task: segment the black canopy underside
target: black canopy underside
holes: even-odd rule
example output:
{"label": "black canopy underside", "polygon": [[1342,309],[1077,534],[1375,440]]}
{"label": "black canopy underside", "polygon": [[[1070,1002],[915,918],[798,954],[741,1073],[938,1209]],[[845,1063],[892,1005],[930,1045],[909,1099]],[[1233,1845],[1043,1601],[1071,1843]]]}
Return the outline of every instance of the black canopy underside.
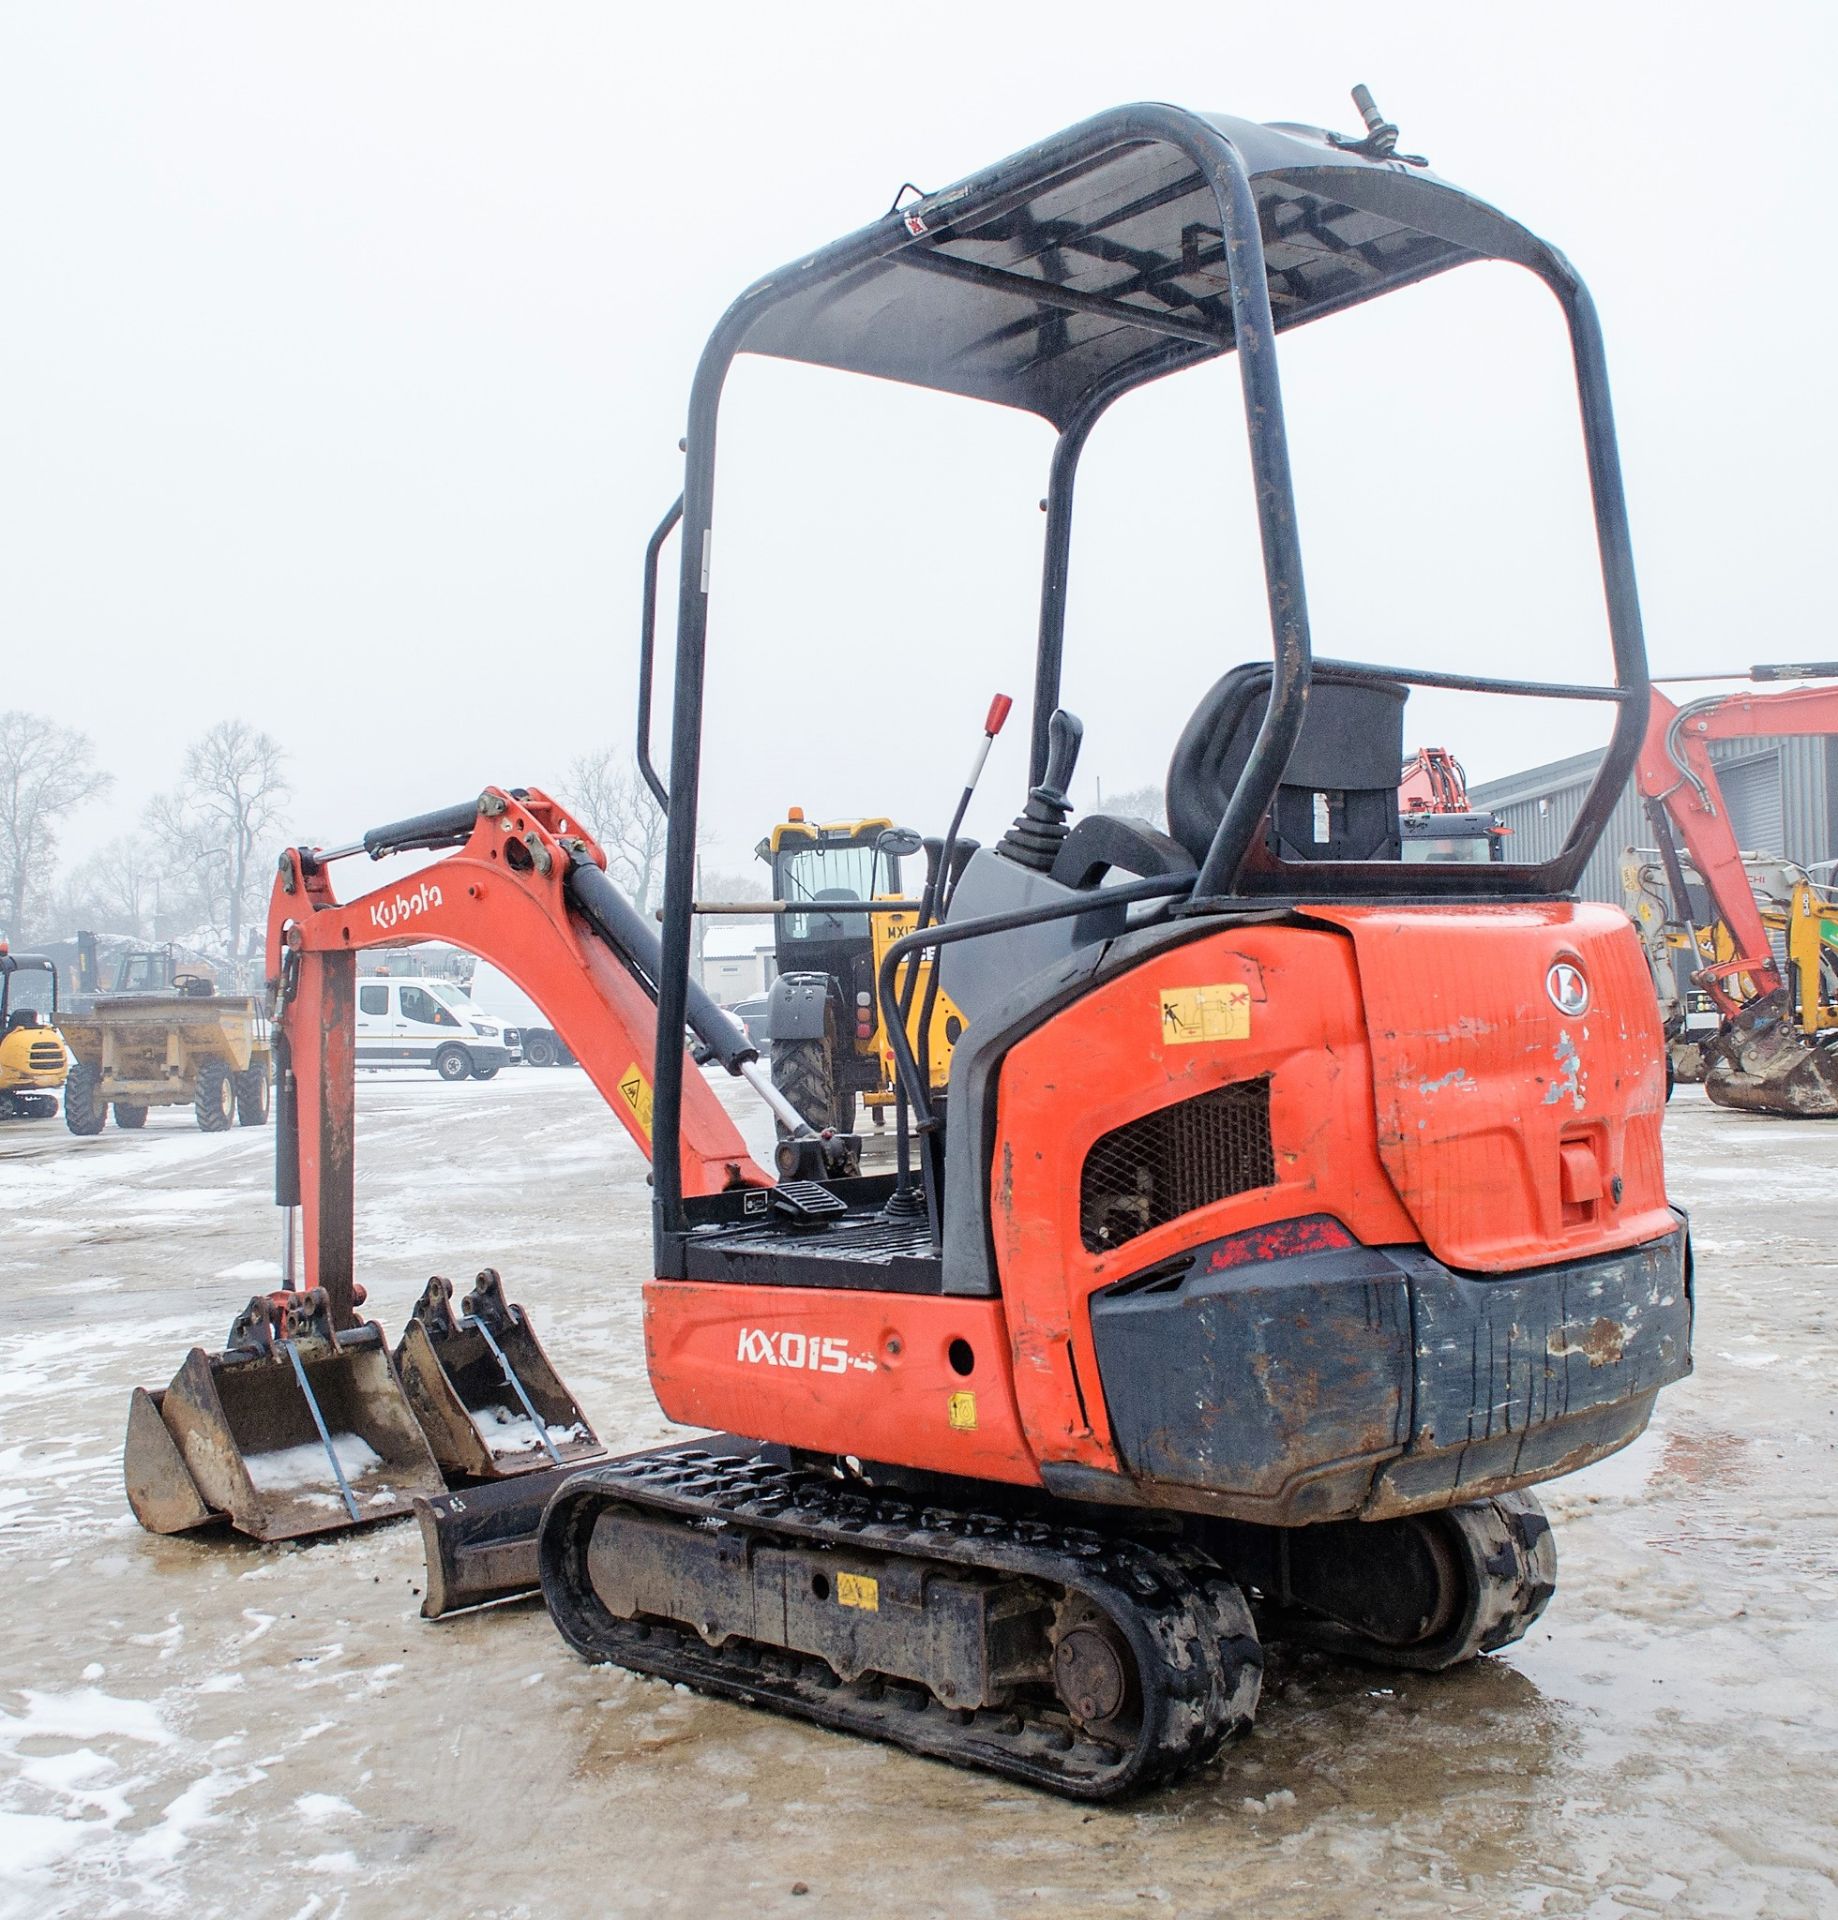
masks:
{"label": "black canopy underside", "polygon": [[[1186,153],[1162,140],[1136,139],[1041,176],[1042,150],[1023,154],[903,210],[923,231],[891,218],[826,252],[861,254],[878,229],[887,241],[879,255],[838,275],[804,271],[806,289],[768,304],[745,333],[742,350],[863,373],[1030,410],[1063,428],[1087,402],[1234,349],[1226,249],[1215,194]],[[1186,114],[1193,127],[1223,136],[1241,154],[1257,205],[1273,318],[1280,331],[1475,259],[1508,259],[1552,277],[1568,277],[1560,257],[1515,222],[1422,169],[1339,150],[1317,129]]]}

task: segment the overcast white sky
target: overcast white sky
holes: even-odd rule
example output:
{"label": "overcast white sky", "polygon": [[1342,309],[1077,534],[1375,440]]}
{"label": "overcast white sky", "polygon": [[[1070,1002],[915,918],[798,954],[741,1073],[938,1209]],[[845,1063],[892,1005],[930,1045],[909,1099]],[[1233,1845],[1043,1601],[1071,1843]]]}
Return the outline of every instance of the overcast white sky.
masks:
{"label": "overcast white sky", "polygon": [[[880,214],[903,179],[934,188],[1107,105],[1146,96],[1258,118],[1351,125],[1347,88],[1361,79],[1442,175],[1491,199],[1568,252],[1593,287],[1607,331],[1652,655],[1662,673],[1838,652],[1830,615],[1833,267],[1819,224],[1838,104],[1829,6],[1056,5],[804,6],[28,5],[0,5],[0,624],[1,698],[87,729],[119,783],[67,836],[73,854],[130,827],[193,733],[233,712],[274,732],[291,754],[293,837],[329,842],[497,781],[557,786],[575,754],[631,738],[640,554],[681,477],[677,448],[695,356],[728,299],[755,276]],[[757,360],[737,372],[724,416],[705,810],[717,863],[736,866],[782,807],[944,821],[991,691],[1028,689],[1049,429],[1027,416]],[[1555,306],[1527,276],[1485,267],[1286,337],[1283,358],[1318,651],[1593,678],[1606,664],[1574,408]],[[1135,396],[1095,436],[1082,481],[1065,695],[1088,723],[1079,797],[1158,780],[1193,702],[1221,670],[1268,651],[1231,362]],[[1421,704],[1411,739],[1445,741],[1483,778],[1593,743],[1590,710]],[[1023,797],[1025,724],[998,747],[974,828],[994,833]]]}

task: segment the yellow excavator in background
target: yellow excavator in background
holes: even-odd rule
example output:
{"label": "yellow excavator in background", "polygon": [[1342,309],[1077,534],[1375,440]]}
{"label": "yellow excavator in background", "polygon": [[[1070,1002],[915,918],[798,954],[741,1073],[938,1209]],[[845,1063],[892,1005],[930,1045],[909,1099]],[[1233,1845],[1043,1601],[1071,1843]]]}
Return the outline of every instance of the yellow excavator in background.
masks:
{"label": "yellow excavator in background", "polygon": [[58,1112],[58,1094],[66,1080],[71,1059],[57,1024],[57,974],[50,959],[37,955],[14,955],[0,941],[0,1119],[54,1119]]}

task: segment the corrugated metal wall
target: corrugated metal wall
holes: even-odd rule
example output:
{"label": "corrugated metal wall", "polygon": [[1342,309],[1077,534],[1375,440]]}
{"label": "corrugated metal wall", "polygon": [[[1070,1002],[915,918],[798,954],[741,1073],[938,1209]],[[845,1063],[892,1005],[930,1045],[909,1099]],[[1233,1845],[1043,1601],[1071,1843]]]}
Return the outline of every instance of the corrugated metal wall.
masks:
{"label": "corrugated metal wall", "polygon": [[[1774,761],[1783,846],[1749,850],[1778,852],[1804,866],[1838,857],[1838,740],[1815,738],[1768,738],[1710,743],[1714,763]],[[1557,853],[1580,807],[1599,755],[1577,756],[1472,788],[1474,805],[1495,811],[1512,831],[1506,856],[1515,862],[1544,860]],[[1585,898],[1621,903],[1619,867],[1626,846],[1651,846],[1653,837],[1637,794],[1630,783],[1584,873],[1580,891]],[[1735,782],[1744,804],[1732,809],[1739,827],[1768,821],[1773,793],[1755,790],[1767,769],[1758,763]]]}

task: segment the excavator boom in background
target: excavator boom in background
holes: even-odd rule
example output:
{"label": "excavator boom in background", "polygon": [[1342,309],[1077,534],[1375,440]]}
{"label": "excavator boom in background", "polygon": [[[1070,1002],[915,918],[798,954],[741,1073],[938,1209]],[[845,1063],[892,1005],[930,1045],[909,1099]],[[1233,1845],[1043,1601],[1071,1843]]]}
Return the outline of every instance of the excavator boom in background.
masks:
{"label": "excavator boom in background", "polygon": [[[1672,1044],[1687,1040],[1685,1003],[1673,979],[1676,955],[1688,952],[1688,977],[1709,995],[1722,1020],[1701,1048],[1703,1082],[1711,1099],[1725,1106],[1791,1117],[1838,1117],[1838,926],[1838,904],[1828,889],[1780,858],[1781,849],[1741,849],[1708,747],[1712,741],[1762,737],[1838,735],[1838,687],[1807,686],[1766,693],[1724,692],[1679,706],[1656,688],[1636,772],[1664,878],[1665,910],[1639,913],[1655,894],[1632,860],[1631,901],[1649,933],[1649,957]],[[1838,675],[1838,662],[1753,667],[1753,681]]]}

